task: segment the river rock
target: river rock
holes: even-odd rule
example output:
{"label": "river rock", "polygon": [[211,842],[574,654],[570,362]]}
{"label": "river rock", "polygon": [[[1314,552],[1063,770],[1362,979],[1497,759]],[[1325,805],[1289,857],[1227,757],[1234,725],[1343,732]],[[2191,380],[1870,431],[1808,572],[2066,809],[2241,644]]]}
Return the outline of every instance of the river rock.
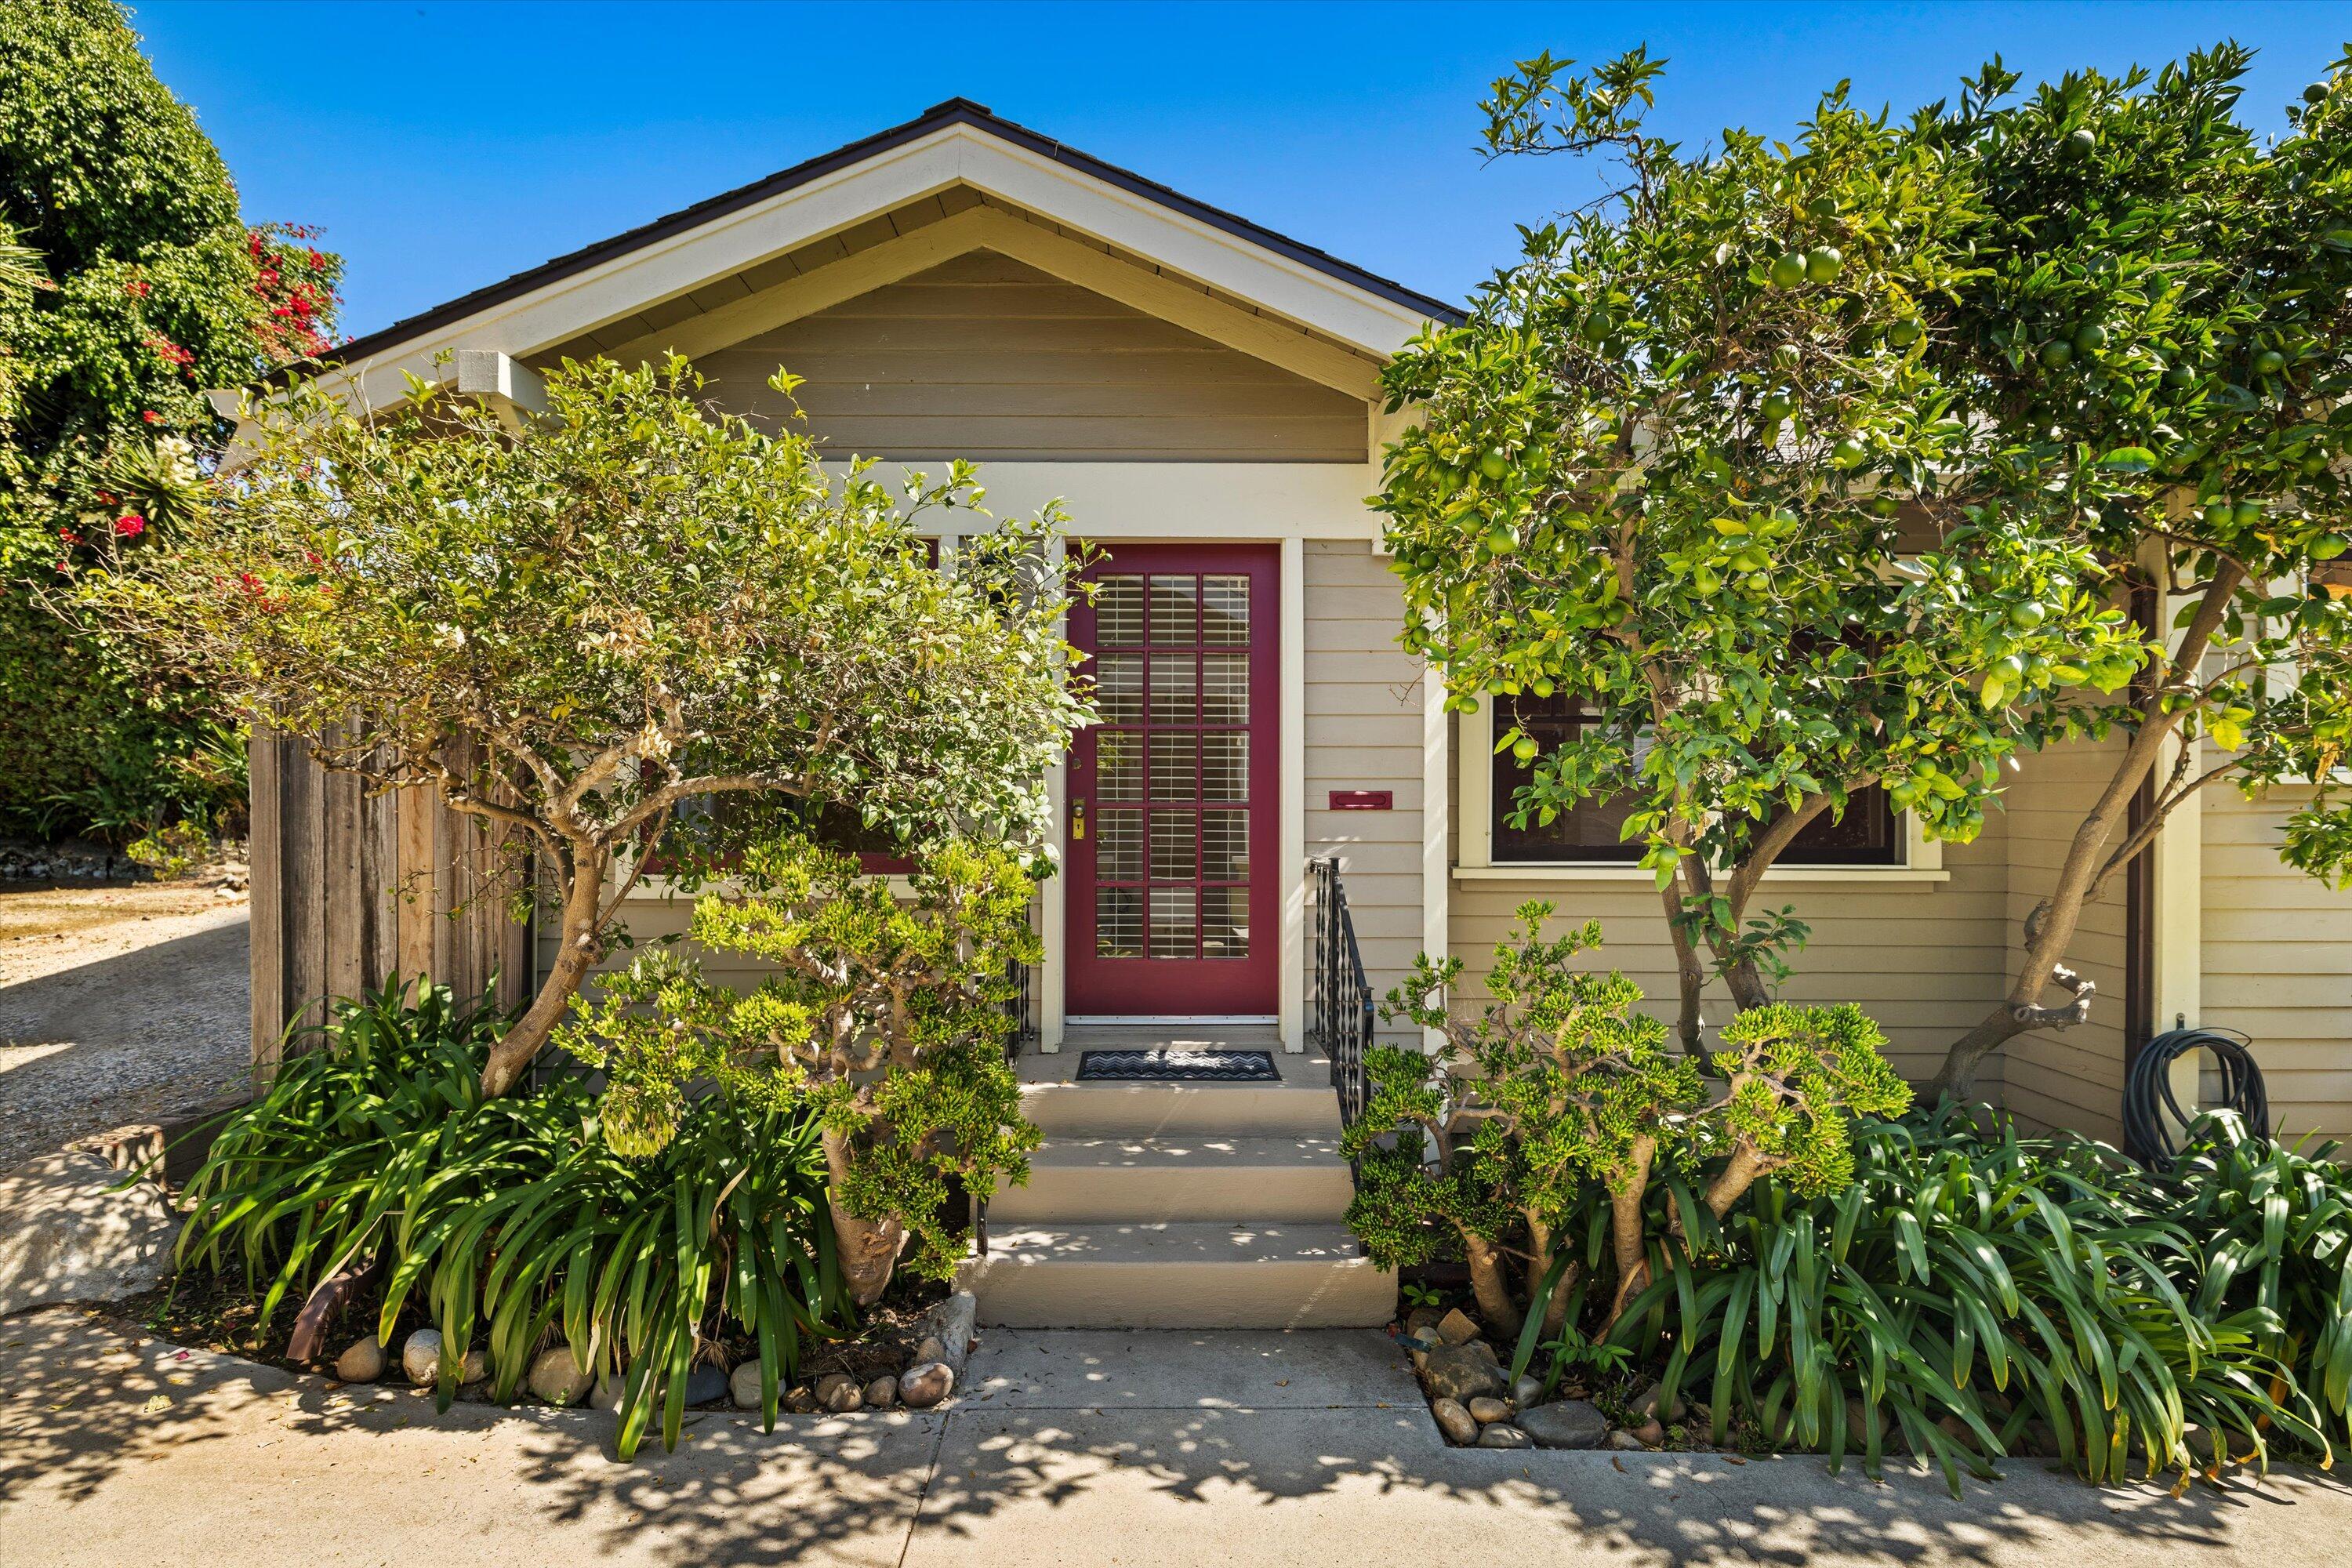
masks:
{"label": "river rock", "polygon": [[49,1302],[118,1300],[152,1289],[167,1279],[181,1224],[162,1187],[148,1180],[129,1181],[105,1159],[88,1151],[68,1151],[38,1158],[0,1174],[0,1318]]}
{"label": "river rock", "polygon": [[901,1374],[898,1383],[900,1399],[908,1408],[926,1409],[936,1405],[948,1396],[955,1385],[956,1377],[952,1369],[943,1363],[935,1362],[918,1364]]}
{"label": "river rock", "polygon": [[1507,1423],[1498,1423],[1485,1426],[1479,1433],[1476,1446],[1485,1448],[1526,1448],[1535,1446],[1529,1435],[1519,1427]]}
{"label": "river rock", "polygon": [[591,1401],[592,1407],[608,1414],[618,1415],[625,1391],[625,1379],[621,1375],[608,1372],[598,1376],[593,1386]]}
{"label": "river rock", "polygon": [[437,1330],[425,1328],[413,1331],[403,1343],[402,1364],[404,1374],[413,1385],[430,1386],[437,1381],[439,1362],[442,1351],[442,1337]]}
{"label": "river rock", "polygon": [[1685,1412],[1684,1402],[1678,1394],[1662,1409],[1659,1405],[1663,1390],[1661,1384],[1654,1381],[1644,1385],[1626,1405],[1628,1415],[1639,1417],[1654,1416],[1662,1422],[1671,1423],[1683,1419]]}
{"label": "river rock", "polygon": [[730,1396],[734,1406],[740,1409],[755,1410],[761,1407],[761,1366],[757,1358],[745,1361],[734,1369],[730,1379]]}
{"label": "river rock", "polygon": [[832,1373],[818,1376],[814,1386],[816,1399],[821,1408],[835,1414],[844,1414],[855,1411],[861,1407],[863,1402],[860,1385],[853,1377],[840,1373]]}
{"label": "river rock", "polygon": [[1654,1417],[1632,1429],[1633,1435],[1646,1447],[1655,1447],[1663,1445],[1665,1440],[1665,1429],[1662,1423]]}
{"label": "river rock", "polygon": [[1622,1430],[1613,1430],[1609,1433],[1603,1447],[1612,1450],[1633,1452],[1647,1452],[1647,1447],[1639,1438],[1630,1432]]}
{"label": "river rock", "polygon": [[880,1409],[896,1405],[898,1399],[898,1385],[896,1377],[885,1374],[871,1381],[863,1391],[863,1404],[867,1407]]}
{"label": "river rock", "polygon": [[1523,1375],[1514,1382],[1509,1392],[1509,1396],[1517,1407],[1523,1410],[1533,1407],[1542,1401],[1543,1387],[1541,1380],[1530,1375]]}
{"label": "river rock", "polygon": [[916,1364],[934,1360],[948,1366],[959,1380],[964,1373],[967,1357],[974,1342],[977,1307],[974,1293],[959,1289],[930,1309],[924,1342],[916,1358]]}
{"label": "river rock", "polygon": [[1559,1449],[1588,1449],[1601,1446],[1610,1428],[1606,1418],[1590,1401],[1564,1400],[1535,1407],[1521,1414],[1517,1424],[1540,1447]]}
{"label": "river rock", "polygon": [[697,1407],[717,1404],[730,1399],[730,1381],[728,1371],[722,1366],[703,1363],[694,1366],[688,1373],[683,1401],[688,1407]]}
{"label": "river rock", "polygon": [[1433,1398],[1449,1398],[1466,1405],[1473,1398],[1501,1395],[1509,1385],[1506,1373],[1490,1348],[1482,1342],[1474,1341],[1465,1344],[1442,1346],[1427,1352],[1420,1366],[1426,1388]]}
{"label": "river rock", "polygon": [[1404,1333],[1414,1334],[1433,1330],[1444,1314],[1440,1309],[1428,1306],[1415,1307],[1406,1314],[1402,1326]]}
{"label": "river rock", "polygon": [[539,1352],[530,1364],[527,1380],[530,1394],[551,1405],[569,1406],[581,1403],[593,1389],[594,1376],[576,1365],[570,1345],[559,1342]]}
{"label": "river rock", "polygon": [[1504,1399],[1489,1396],[1479,1396],[1469,1401],[1467,1406],[1470,1415],[1483,1426],[1507,1420],[1514,1412],[1510,1404]]}
{"label": "river rock", "polygon": [[1479,1331],[1477,1323],[1458,1307],[1446,1313],[1436,1325],[1437,1337],[1445,1344],[1454,1345],[1465,1344],[1478,1338]]}
{"label": "river rock", "polygon": [[1433,1416],[1448,1441],[1457,1446],[1470,1446],[1476,1441],[1480,1425],[1464,1405],[1451,1398],[1440,1398],[1433,1402],[1431,1408]]}
{"label": "river rock", "polygon": [[782,1408],[789,1413],[804,1415],[816,1413],[820,1408],[813,1391],[804,1385],[785,1390],[781,1401]]}
{"label": "river rock", "polygon": [[334,1364],[334,1376],[346,1383],[373,1383],[383,1375],[386,1363],[385,1346],[372,1334],[354,1342],[339,1355]]}

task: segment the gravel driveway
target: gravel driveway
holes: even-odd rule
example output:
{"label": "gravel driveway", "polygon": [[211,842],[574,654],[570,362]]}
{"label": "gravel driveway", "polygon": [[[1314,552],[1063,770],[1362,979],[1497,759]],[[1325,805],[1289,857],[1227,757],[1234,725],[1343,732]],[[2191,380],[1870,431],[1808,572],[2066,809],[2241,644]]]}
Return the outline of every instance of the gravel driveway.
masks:
{"label": "gravel driveway", "polygon": [[26,888],[0,890],[0,1170],[83,1136],[199,1104],[242,1080],[249,1062],[248,916],[245,896],[225,897],[208,886],[179,883],[106,887]]}

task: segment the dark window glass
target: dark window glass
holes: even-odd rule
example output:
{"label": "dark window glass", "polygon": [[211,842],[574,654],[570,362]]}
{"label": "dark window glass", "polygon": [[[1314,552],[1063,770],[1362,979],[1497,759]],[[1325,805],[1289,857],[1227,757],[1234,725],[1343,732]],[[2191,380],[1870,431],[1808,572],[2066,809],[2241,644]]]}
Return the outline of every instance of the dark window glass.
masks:
{"label": "dark window glass", "polygon": [[[1518,790],[1528,783],[1531,772],[1506,752],[1496,753],[1491,762],[1492,859],[1496,863],[1634,863],[1643,854],[1643,843],[1620,839],[1622,825],[1633,807],[1631,800],[1591,798],[1540,826],[1532,816],[1523,828],[1510,826]],[[1842,819],[1833,822],[1826,810],[1807,826],[1775,863],[1789,866],[1894,866],[1902,862],[1903,841],[1896,816],[1883,789],[1874,786],[1853,795]],[[1587,706],[1559,693],[1548,699],[1524,695],[1496,699],[1495,725],[1498,736],[1515,724],[1537,740],[1546,753],[1574,740],[1593,717]]]}
{"label": "dark window glass", "polygon": [[[1492,858],[1498,863],[1585,862],[1631,863],[1640,860],[1644,846],[1637,839],[1627,843],[1619,837],[1624,821],[1633,806],[1630,799],[1588,799],[1542,826],[1530,815],[1524,828],[1510,826],[1518,790],[1528,783],[1531,773],[1506,750],[1492,758]],[[1558,693],[1548,699],[1527,694],[1496,699],[1495,721],[1498,737],[1515,724],[1537,740],[1546,754],[1575,739],[1592,716],[1584,705]]]}

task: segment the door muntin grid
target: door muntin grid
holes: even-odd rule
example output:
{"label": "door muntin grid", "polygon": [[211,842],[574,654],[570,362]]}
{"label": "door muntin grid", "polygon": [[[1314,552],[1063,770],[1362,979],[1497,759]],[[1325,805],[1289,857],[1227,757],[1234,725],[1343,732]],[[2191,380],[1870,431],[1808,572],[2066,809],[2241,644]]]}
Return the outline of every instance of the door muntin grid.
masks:
{"label": "door muntin grid", "polygon": [[1250,658],[1258,619],[1247,573],[1147,571],[1103,574],[1095,602],[1094,675],[1101,720],[1095,734],[1095,956],[1101,959],[1241,960],[1250,957],[1251,813],[1252,692]]}

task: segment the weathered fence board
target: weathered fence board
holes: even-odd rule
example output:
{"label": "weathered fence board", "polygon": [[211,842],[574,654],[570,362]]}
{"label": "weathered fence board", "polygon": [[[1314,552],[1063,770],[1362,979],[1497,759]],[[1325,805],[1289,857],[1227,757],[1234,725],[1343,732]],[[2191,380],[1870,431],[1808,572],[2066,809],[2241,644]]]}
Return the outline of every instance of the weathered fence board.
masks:
{"label": "weathered fence board", "polygon": [[478,995],[496,979],[499,1004],[512,1007],[528,995],[532,979],[528,924],[511,918],[512,873],[498,852],[505,831],[445,807],[431,790],[370,791],[357,774],[326,771],[298,743],[257,729],[250,749],[252,1049],[257,1071],[266,1077],[287,1049],[303,1049],[302,1031],[323,1021],[326,998],[355,995],[392,976],[425,974],[465,996]]}

